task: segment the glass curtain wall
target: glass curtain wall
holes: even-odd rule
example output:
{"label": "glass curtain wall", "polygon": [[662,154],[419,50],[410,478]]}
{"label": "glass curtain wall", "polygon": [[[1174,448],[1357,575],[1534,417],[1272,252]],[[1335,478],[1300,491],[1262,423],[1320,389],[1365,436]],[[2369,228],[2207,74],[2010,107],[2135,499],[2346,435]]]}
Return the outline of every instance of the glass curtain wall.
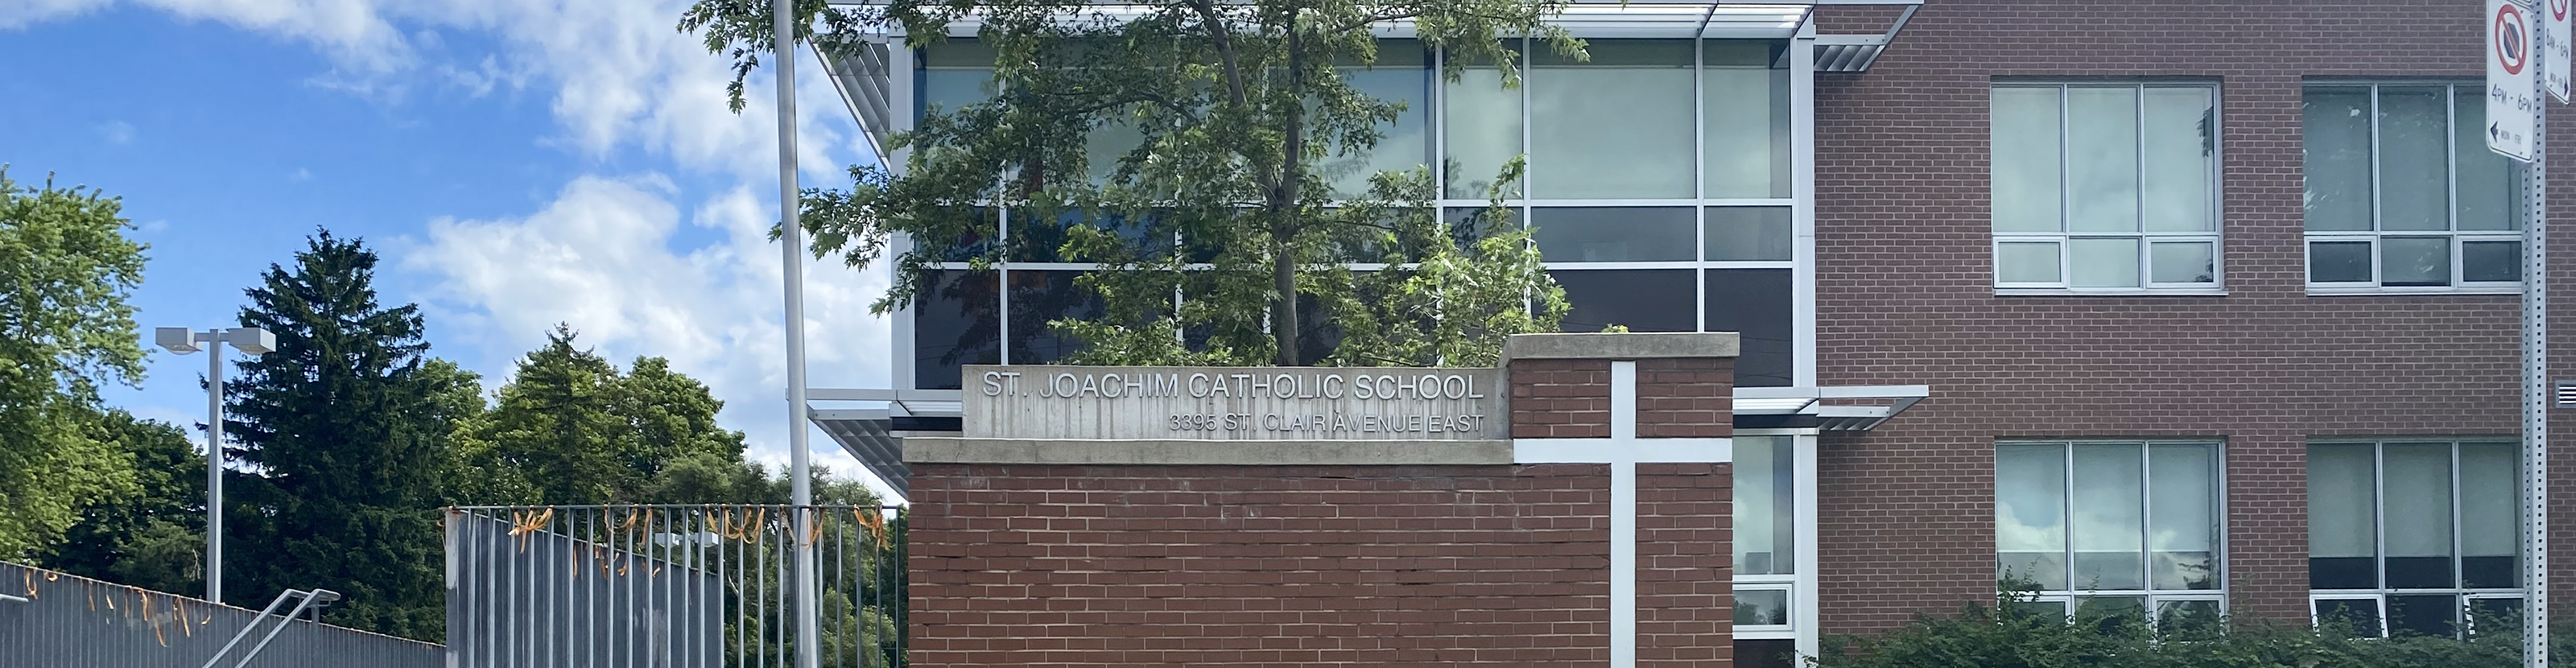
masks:
{"label": "glass curtain wall", "polygon": [[[1372,67],[1345,67],[1346,80],[1371,96],[1404,102],[1407,108],[1367,155],[1337,155],[1320,164],[1336,193],[1355,193],[1375,171],[1428,167],[1439,185],[1444,217],[1456,224],[1533,226],[1548,268],[1575,306],[1562,327],[1581,333],[1620,325],[1632,331],[1733,331],[1742,334],[1739,386],[1783,386],[1795,383],[1791,92],[1785,40],[1591,39],[1588,61],[1560,57],[1541,46],[1515,52],[1525,75],[1519,88],[1505,88],[1493,63],[1470,63],[1459,82],[1436,77],[1441,57],[1412,40],[1389,39]],[[963,363],[1048,363],[1079,343],[1055,340],[1042,325],[1050,318],[1096,310],[1097,303],[1063,289],[1086,265],[1035,256],[1010,259],[978,274],[961,261],[944,265],[939,287],[914,309],[914,388],[957,389]],[[950,109],[994,95],[989,52],[970,39],[952,39],[916,55],[916,113]],[[1115,127],[1095,131],[1092,171],[1101,173],[1134,142]],[[1062,227],[1063,221],[1012,221],[1008,211],[995,214],[996,234],[1039,234]],[[1526,155],[1525,179],[1496,184],[1500,168],[1515,155]],[[1509,220],[1484,221],[1489,194],[1500,194],[1513,212]]]}

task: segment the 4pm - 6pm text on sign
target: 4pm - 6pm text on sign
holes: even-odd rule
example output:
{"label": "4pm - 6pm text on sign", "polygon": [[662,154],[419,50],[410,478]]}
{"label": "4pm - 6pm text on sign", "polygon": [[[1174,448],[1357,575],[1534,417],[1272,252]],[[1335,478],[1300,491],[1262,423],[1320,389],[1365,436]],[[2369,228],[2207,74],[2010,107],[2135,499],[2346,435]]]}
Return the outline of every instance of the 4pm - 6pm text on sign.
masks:
{"label": "4pm - 6pm text on sign", "polygon": [[964,432],[970,438],[1057,439],[1476,440],[1505,438],[1498,369],[973,366],[966,370],[972,384],[965,393]]}

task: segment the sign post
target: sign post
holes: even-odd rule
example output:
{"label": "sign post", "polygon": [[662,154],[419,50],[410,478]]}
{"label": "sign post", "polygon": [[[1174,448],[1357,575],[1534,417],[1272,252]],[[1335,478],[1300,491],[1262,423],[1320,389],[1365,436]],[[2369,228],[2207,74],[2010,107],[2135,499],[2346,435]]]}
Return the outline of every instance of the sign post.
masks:
{"label": "sign post", "polygon": [[2521,461],[2522,581],[2525,592],[2523,622],[2523,655],[2526,668],[2545,668],[2549,665],[2548,484],[2547,412],[2552,396],[2547,370],[2545,100],[2553,96],[2563,103],[2569,99],[2568,19],[2570,0],[2540,0],[2540,8],[2525,7],[2512,0],[2490,0],[2485,14],[2489,149],[2524,163],[2523,184],[2522,349],[2521,408],[2523,448]]}

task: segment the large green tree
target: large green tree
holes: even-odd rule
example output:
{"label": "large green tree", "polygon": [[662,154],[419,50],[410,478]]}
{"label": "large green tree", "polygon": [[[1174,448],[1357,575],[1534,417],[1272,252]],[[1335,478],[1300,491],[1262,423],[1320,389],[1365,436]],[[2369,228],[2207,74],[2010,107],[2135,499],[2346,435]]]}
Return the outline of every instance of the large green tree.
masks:
{"label": "large green tree", "polygon": [[141,376],[142,350],[126,297],[141,278],[145,247],[126,238],[120,200],[86,187],[59,188],[49,178],[40,186],[16,183],[0,165],[0,559],[21,559],[61,540],[85,507],[138,494],[132,459],[99,427],[98,388],[110,382],[133,383]]}
{"label": "large green tree", "polygon": [[347,596],[325,615],[338,623],[412,638],[437,639],[444,628],[437,505],[443,498],[442,457],[452,418],[439,400],[471,377],[423,373],[428,363],[417,306],[380,304],[372,280],[379,257],[359,240],[339,238],[326,230],[314,235],[289,266],[271,265],[240,315],[241,325],[263,327],[277,335],[276,351],[238,364],[240,375],[226,386],[228,451],[242,466],[228,477],[227,595],[236,602],[260,602],[284,589],[327,588]]}
{"label": "large green tree", "polygon": [[116,451],[131,459],[136,493],[85,506],[81,520],[67,530],[64,541],[41,552],[36,562],[47,568],[167,592],[195,593],[202,590],[204,458],[182,428],[162,422],[138,419],[122,410],[111,410],[99,416],[91,429],[97,439],[115,446]]}
{"label": "large green tree", "polygon": [[[1579,58],[1582,44],[1548,22],[1565,0],[1169,0],[1123,5],[1114,13],[1083,0],[895,0],[884,6],[833,7],[811,0],[799,4],[798,35],[835,54],[861,43],[862,31],[899,27],[915,47],[934,45],[961,19],[978,21],[977,41],[991,52],[992,97],[953,108],[935,108],[893,144],[910,156],[898,173],[860,165],[850,190],[809,190],[802,207],[818,253],[841,253],[852,265],[873,262],[887,253],[891,234],[907,235],[916,244],[895,257],[896,284],[875,307],[880,313],[935,293],[937,263],[964,259],[974,266],[1041,255],[1102,265],[1077,281],[1098,303],[1054,325],[1086,346],[1074,362],[1145,363],[1429,365],[1490,363],[1509,333],[1554,330],[1565,309],[1562,291],[1545,275],[1526,229],[1516,225],[1452,226],[1440,217],[1428,170],[1390,171],[1336,188],[1327,163],[1369,153],[1405,106],[1362,93],[1349,79],[1379,60],[1373,25],[1409,21],[1423,44],[1444,52],[1442,76],[1456,82],[1469,66],[1496,68],[1506,86],[1518,83],[1512,48],[1524,37]],[[702,32],[709,48],[735,59],[737,109],[744,75],[772,48],[769,2],[702,0],[684,14],[680,29]],[[1517,160],[1496,173],[1489,196],[1500,202],[1518,181]],[[1013,232],[997,235],[992,210],[1010,211]],[[1381,271],[1351,271],[1353,262],[1383,265]]]}
{"label": "large green tree", "polygon": [[[686,490],[733,490],[765,475],[742,461],[743,435],[716,425],[715,418],[722,405],[704,384],[670,369],[667,359],[640,357],[623,373],[605,358],[578,345],[575,331],[558,325],[544,345],[523,357],[492,411],[477,424],[476,445],[486,459],[477,467],[494,472],[508,489],[498,490],[507,502],[585,504],[647,502],[695,503],[739,500],[734,498],[686,498]],[[691,482],[674,487],[673,477]]]}

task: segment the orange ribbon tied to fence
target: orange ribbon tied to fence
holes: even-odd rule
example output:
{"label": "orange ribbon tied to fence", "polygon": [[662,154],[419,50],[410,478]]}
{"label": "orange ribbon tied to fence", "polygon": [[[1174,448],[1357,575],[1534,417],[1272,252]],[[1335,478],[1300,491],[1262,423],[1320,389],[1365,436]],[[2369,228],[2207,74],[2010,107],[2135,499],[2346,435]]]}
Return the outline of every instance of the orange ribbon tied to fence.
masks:
{"label": "orange ribbon tied to fence", "polygon": [[886,540],[886,524],[880,515],[872,509],[864,508],[853,508],[854,517],[859,525],[869,530],[870,534],[878,541],[882,542]]}

